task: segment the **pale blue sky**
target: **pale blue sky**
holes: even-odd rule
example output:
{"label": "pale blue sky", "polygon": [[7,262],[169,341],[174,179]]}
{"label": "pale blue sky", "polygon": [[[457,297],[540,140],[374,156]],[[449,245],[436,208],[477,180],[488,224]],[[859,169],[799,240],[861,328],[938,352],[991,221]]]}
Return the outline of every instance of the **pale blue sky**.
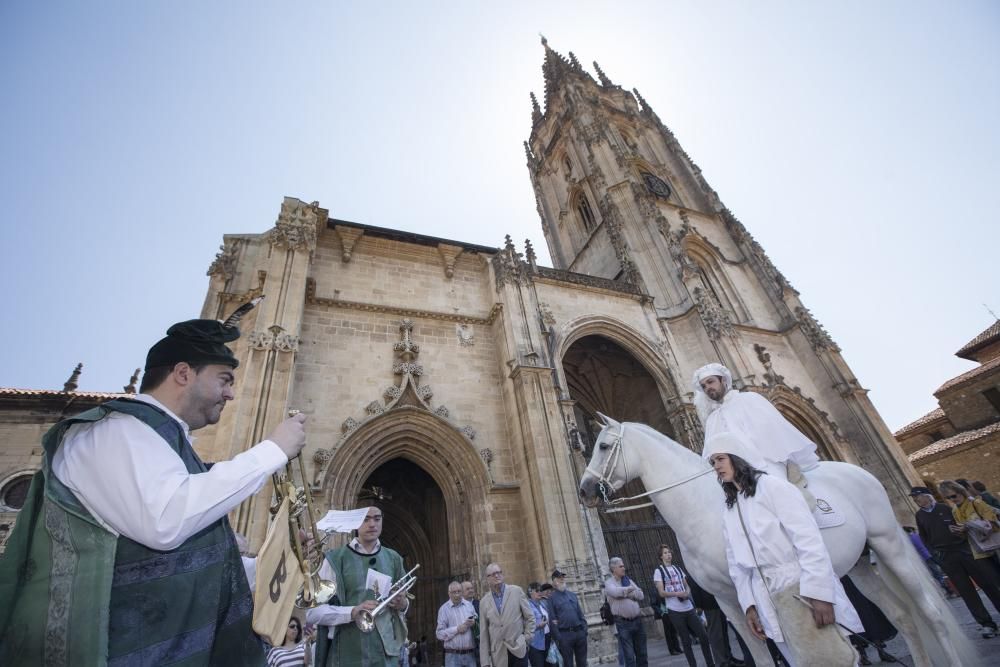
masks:
{"label": "pale blue sky", "polygon": [[973,366],[952,353],[993,321],[981,304],[1000,310],[996,273],[999,232],[993,204],[1000,176],[1000,4],[993,2],[618,2],[481,3],[43,2],[0,2],[0,212],[5,315],[0,353],[0,386],[60,388],[76,362],[85,362],[82,390],[119,390],[169,323],[198,315],[207,285],[205,274],[224,233],[263,232],[273,224],[283,195],[318,201],[335,217],[493,246],[507,234],[545,249],[521,146],[530,129],[529,91],[542,91],[540,31],[562,53],[572,50],[585,65],[596,59],[615,83],[639,89],[835,339],[893,430],[937,406],[931,393],[945,380]]}

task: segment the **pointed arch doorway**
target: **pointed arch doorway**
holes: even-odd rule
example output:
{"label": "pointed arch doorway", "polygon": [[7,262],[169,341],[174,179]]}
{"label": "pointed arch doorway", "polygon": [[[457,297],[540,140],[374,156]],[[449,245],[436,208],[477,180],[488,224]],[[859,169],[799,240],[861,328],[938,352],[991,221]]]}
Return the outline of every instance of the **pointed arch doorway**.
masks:
{"label": "pointed arch doorway", "polygon": [[418,465],[401,456],[382,464],[371,473],[364,483],[359,498],[359,505],[374,504],[381,508],[384,516],[382,542],[401,554],[407,570],[419,563],[421,567],[416,572],[417,582],[411,592],[414,596],[407,618],[410,639],[415,641],[427,636],[429,648],[433,648],[437,609],[447,596],[443,593],[450,579],[467,574],[453,572],[449,547],[447,511],[444,495],[432,477]]}
{"label": "pointed arch doorway", "polygon": [[474,574],[482,569],[489,539],[486,534],[488,470],[470,441],[449,422],[420,405],[397,405],[385,413],[370,418],[345,435],[320,475],[320,488],[330,507],[340,510],[377,504],[384,512],[382,543],[402,554],[406,571],[420,563],[407,622],[411,641],[426,636],[432,660],[440,644],[434,640],[437,609],[447,598],[447,583],[453,579],[479,579]]}
{"label": "pointed arch doorway", "polygon": [[[602,413],[618,421],[644,423],[669,436],[674,437],[659,385],[655,377],[637,358],[620,343],[605,335],[590,334],[579,338],[567,347],[562,359],[562,366],[571,398],[574,402],[575,419],[583,439],[585,461],[589,461],[595,441],[601,429],[597,412]],[[659,562],[658,545],[667,543],[683,559],[674,533],[656,509],[651,507],[633,511],[611,514],[600,512],[601,527],[609,556],[618,556],[624,559],[632,577],[647,591],[652,588],[652,573]],[[642,493],[645,489],[640,480],[634,480],[621,489],[620,494],[626,496]]]}

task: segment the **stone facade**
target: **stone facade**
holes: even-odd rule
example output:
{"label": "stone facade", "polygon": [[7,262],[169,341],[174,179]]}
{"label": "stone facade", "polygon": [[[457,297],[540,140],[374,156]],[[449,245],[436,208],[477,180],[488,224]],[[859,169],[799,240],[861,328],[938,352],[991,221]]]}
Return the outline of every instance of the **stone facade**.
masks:
{"label": "stone facade", "polygon": [[41,468],[43,454],[42,437],[49,428],[62,419],[91,408],[113,398],[127,394],[87,392],[78,392],[73,388],[62,391],[0,388],[0,440],[3,444],[0,454],[0,553],[4,548],[4,544],[15,522],[24,500],[30,480],[34,473]]}
{"label": "stone facade", "polygon": [[991,491],[1000,488],[1000,356],[1000,321],[997,321],[960,349],[955,356],[977,362],[978,366],[944,383],[934,394],[940,404],[938,408],[896,432],[898,442],[927,485],[934,489],[941,480],[961,478],[982,481]]}
{"label": "stone facade", "polygon": [[[509,238],[497,249],[334,219],[319,204],[286,197],[268,232],[228,234],[212,266],[201,316],[222,319],[243,302],[265,293],[266,299],[240,323],[244,335],[233,347],[241,362],[235,398],[217,425],[199,432],[197,447],[206,460],[227,459],[261,440],[293,408],[309,415],[305,473],[319,513],[378,502],[386,512],[385,541],[422,567],[410,634],[432,634],[433,615],[452,576],[481,582],[485,565],[497,560],[513,583],[543,580],[555,566],[567,573],[570,587],[580,592],[594,628],[594,657],[611,658],[615,650],[597,616],[611,544],[640,577],[658,542],[673,539],[665,525],[639,546],[628,518],[616,522],[578,504],[577,489],[596,430],[595,414],[649,423],[698,451],[703,435],[692,404],[691,374],[704,363],[720,360],[732,369],[738,388],[763,393],[818,444],[824,457],[861,464],[883,482],[901,518],[911,516],[905,493],[917,476],[831,339],[739,220],[725,207],[672,133],[639,95],[613,84],[602,71],[597,82],[572,57],[564,58],[545,45],[545,110],[534,100],[531,134],[525,145],[527,166],[554,267],[539,266],[529,243],[520,250]],[[233,512],[233,524],[258,548],[268,528],[269,493],[265,490]]]}

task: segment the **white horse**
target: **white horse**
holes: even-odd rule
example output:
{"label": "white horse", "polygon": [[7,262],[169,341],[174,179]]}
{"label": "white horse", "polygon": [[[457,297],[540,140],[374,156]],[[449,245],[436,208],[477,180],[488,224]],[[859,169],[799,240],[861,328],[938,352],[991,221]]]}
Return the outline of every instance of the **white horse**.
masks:
{"label": "white horse", "polygon": [[[806,474],[810,492],[826,501],[847,518],[842,525],[821,530],[838,577],[848,574],[859,589],[883,611],[904,637],[917,667],[975,665],[980,662],[913,546],[897,522],[885,491],[876,478],[858,466],[839,462],[823,462]],[[580,485],[581,501],[591,508],[608,499],[627,482],[639,477],[659,512],[675,532],[684,555],[685,564],[695,580],[718,599],[719,605],[749,646],[757,665],[770,665],[770,657],[763,643],[752,638],[729,575],[720,513],[724,510],[724,494],[710,466],[698,455],[646,425],[635,423],[621,424],[601,415],[605,422]],[[866,544],[877,557],[875,566],[865,551]]]}

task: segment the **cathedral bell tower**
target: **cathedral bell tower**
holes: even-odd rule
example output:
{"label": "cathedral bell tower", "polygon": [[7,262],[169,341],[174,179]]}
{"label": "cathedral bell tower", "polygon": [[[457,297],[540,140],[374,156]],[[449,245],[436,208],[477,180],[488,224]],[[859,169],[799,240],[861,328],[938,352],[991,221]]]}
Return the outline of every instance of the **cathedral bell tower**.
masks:
{"label": "cathedral bell tower", "polygon": [[735,325],[782,330],[805,318],[821,337],[826,335],[798,301],[796,293],[733,214],[725,207],[676,138],[635,88],[631,92],[614,83],[594,61],[595,80],[570,51],[568,59],[551,48],[543,37],[544,112],[532,92],[532,130],[525,147],[539,215],[555,268],[624,282],[652,298],[658,316],[669,321],[695,308],[704,331],[690,333],[701,340],[706,333],[712,347],[704,350],[706,358],[717,358],[730,366],[741,381],[752,381],[753,369]]}
{"label": "cathedral bell tower", "polygon": [[907,485],[916,476],[834,342],[799,299],[799,295],[733,213],[725,206],[671,131],[636,90],[629,91],[614,83],[594,61],[596,78],[586,71],[571,51],[566,58],[551,48],[543,37],[544,111],[533,92],[531,133],[524,145],[542,227],[555,269],[616,281],[645,298],[669,349],[666,358],[684,403],[692,399],[688,387],[693,370],[707,362],[720,361],[731,369],[737,388],[758,391],[772,397],[788,390],[822,421],[842,425],[848,436],[832,436],[829,457],[858,463],[875,473],[889,489],[899,511],[905,513]]}

